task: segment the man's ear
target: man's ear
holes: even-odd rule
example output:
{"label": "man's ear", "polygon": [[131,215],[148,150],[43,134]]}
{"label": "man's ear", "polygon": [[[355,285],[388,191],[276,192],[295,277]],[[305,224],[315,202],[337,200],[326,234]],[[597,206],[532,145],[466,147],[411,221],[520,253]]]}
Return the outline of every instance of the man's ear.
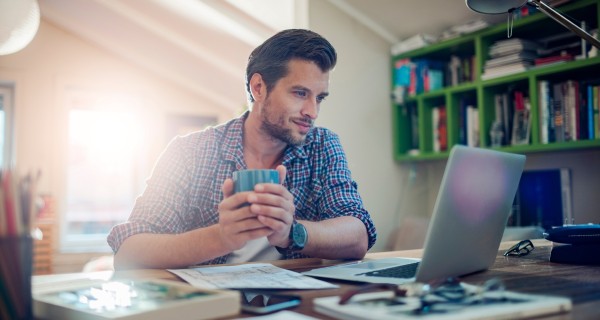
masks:
{"label": "man's ear", "polygon": [[255,73],[251,76],[250,83],[250,88],[252,96],[253,97],[255,101],[261,101],[265,98],[267,93],[266,90],[266,84],[263,80],[261,75],[259,73]]}

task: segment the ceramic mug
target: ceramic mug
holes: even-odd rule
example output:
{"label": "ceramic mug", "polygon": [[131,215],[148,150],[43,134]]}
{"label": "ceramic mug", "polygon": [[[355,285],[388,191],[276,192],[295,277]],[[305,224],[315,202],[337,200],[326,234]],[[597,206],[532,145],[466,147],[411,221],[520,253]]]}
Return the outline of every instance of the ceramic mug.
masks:
{"label": "ceramic mug", "polygon": [[246,191],[253,191],[256,184],[265,183],[272,183],[279,184],[279,174],[277,170],[271,169],[250,169],[248,170],[242,170],[233,172],[234,193]]}

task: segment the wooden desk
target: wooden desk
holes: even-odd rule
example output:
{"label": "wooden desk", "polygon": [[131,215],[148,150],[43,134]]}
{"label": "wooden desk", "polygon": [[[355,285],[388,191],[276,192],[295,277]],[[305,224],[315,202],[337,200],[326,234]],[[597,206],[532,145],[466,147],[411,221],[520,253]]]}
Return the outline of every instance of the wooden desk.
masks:
{"label": "wooden desk", "polygon": [[[494,265],[490,270],[463,277],[463,281],[475,284],[482,283],[490,278],[497,277],[503,280],[508,290],[529,293],[548,294],[566,296],[571,298],[573,302],[573,309],[571,313],[544,318],[545,319],[600,319],[600,267],[559,264],[548,262],[552,243],[545,240],[534,240],[535,250],[527,256],[519,257],[505,257],[501,254],[515,242],[502,243]],[[360,284],[348,282],[329,281],[340,285],[340,288],[323,290],[297,290],[285,292],[301,295],[303,299],[301,306],[291,310],[321,319],[332,319],[313,311],[312,298],[339,295],[350,289],[355,288]],[[134,270],[127,271],[81,274],[75,277],[85,277],[94,276],[98,278],[127,278],[142,279],[155,278],[179,280],[176,276],[164,270]],[[300,272],[315,268],[331,265],[341,262],[318,259],[298,259],[300,260],[275,261],[271,263],[280,267]],[[365,259],[399,256],[408,257],[421,257],[421,250],[410,250],[393,252],[369,253]],[[34,276],[34,285],[56,280],[60,275],[51,276]],[[248,314],[243,314],[238,317],[252,316]]]}

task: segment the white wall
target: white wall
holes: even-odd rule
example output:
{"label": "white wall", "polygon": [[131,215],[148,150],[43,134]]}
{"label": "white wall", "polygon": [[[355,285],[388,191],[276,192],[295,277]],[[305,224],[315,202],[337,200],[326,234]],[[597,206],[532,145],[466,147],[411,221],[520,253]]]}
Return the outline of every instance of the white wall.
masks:
{"label": "white wall", "polygon": [[389,45],[385,41],[357,22],[331,5],[328,1],[309,1],[309,27],[329,40],[338,52],[338,63],[330,78],[330,95],[323,104],[317,124],[329,128],[338,134],[348,157],[350,168],[357,183],[366,207],[375,222],[378,232],[378,240],[373,250],[382,249],[391,227],[396,224],[396,212],[406,174],[394,161],[392,156],[391,111],[389,98],[390,78]]}

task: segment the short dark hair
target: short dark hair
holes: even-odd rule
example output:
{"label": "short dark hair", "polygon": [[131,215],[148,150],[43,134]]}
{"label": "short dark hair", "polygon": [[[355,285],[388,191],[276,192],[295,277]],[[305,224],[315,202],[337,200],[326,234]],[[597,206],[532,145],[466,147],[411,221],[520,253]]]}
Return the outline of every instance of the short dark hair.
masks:
{"label": "short dark hair", "polygon": [[286,76],[288,72],[288,62],[293,59],[298,59],[311,61],[318,65],[323,72],[329,71],[334,68],[337,60],[336,52],[331,43],[321,36],[313,31],[301,29],[289,29],[280,32],[269,38],[262,44],[253,50],[249,57],[246,72],[246,89],[249,101],[254,102],[251,92],[249,82],[253,74],[259,73],[266,84],[267,92],[270,92],[278,80]]}

